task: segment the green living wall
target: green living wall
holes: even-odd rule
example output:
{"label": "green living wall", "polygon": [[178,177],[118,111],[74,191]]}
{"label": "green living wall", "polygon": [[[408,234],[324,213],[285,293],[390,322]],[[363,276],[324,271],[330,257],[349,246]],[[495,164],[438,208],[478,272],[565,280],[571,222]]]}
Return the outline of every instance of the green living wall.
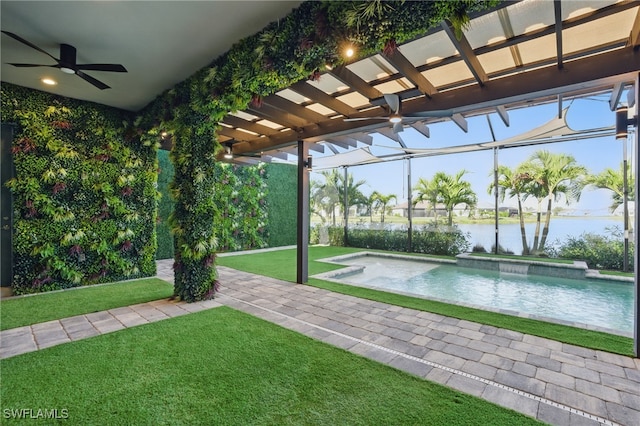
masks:
{"label": "green living wall", "polygon": [[17,124],[12,150],[16,175],[7,184],[13,193],[14,219],[14,268],[13,291],[18,294],[52,290],[90,284],[154,275],[156,243],[155,230],[157,203],[156,142],[134,131],[129,113],[117,109],[56,96],[38,91],[3,83],[1,90],[2,121]]}
{"label": "green living wall", "polygon": [[297,238],[297,231],[296,227],[297,215],[297,167],[293,165],[272,163],[266,165],[267,187],[268,189],[266,201],[267,199],[268,220],[267,224],[268,242],[268,247],[278,247],[288,245],[296,244]]}
{"label": "green living wall", "polygon": [[169,217],[173,209],[173,201],[169,192],[169,187],[174,175],[174,168],[169,157],[169,152],[165,150],[158,150],[157,154],[158,162],[158,190],[160,194],[160,198],[158,204],[158,218],[156,228],[157,239],[158,245],[156,255],[156,259],[168,259],[173,258],[174,253],[173,240],[169,224]]}
{"label": "green living wall", "polygon": [[[262,164],[255,166],[238,166],[222,163],[212,165],[215,171],[215,191],[210,195],[216,206],[214,218],[217,251],[235,251],[255,248],[281,246],[295,243],[296,239],[295,221],[296,215],[296,167],[284,164]],[[159,202],[157,232],[158,244],[157,259],[165,259],[174,257],[173,239],[168,220],[174,208],[174,202],[170,192],[170,183],[173,178],[174,169],[167,151],[159,150],[158,155],[159,170],[158,187],[161,197]]]}

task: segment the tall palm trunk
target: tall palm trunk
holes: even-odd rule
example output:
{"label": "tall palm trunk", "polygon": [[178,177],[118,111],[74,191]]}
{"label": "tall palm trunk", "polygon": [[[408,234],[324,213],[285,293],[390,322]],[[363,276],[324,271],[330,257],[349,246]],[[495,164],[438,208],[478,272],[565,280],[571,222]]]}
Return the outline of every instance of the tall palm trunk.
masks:
{"label": "tall palm trunk", "polygon": [[552,208],[552,198],[551,193],[549,196],[546,215],[545,222],[542,233],[542,236],[540,242],[539,250],[543,252],[549,230],[551,216]]}
{"label": "tall palm trunk", "polygon": [[453,224],[453,209],[448,209],[448,225],[450,228]]}
{"label": "tall palm trunk", "polygon": [[540,231],[541,223],[541,207],[542,201],[538,200],[538,204],[536,216],[536,225],[534,233],[534,240],[532,250],[533,254],[537,252],[539,248]]}
{"label": "tall palm trunk", "polygon": [[523,248],[522,255],[529,255],[529,248],[527,242],[525,227],[524,217],[524,213],[520,196],[519,197],[519,193],[517,197],[519,217],[521,236],[522,244]]}

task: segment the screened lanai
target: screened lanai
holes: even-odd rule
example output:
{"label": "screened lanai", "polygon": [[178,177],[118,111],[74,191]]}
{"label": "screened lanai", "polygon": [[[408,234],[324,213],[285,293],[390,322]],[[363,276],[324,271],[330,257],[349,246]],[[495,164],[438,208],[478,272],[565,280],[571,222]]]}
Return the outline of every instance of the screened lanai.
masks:
{"label": "screened lanai", "polygon": [[[306,282],[306,234],[308,227],[308,175],[309,157],[330,156],[353,152],[373,144],[373,135],[381,134],[393,141],[400,155],[407,155],[403,132],[419,132],[427,145],[431,128],[439,123],[452,122],[463,133],[469,131],[468,120],[493,113],[507,126],[512,112],[527,105],[554,103],[559,115],[571,100],[586,95],[606,92],[613,124],[614,111],[622,106],[629,106],[629,117],[635,117],[640,61],[640,3],[633,1],[560,1],[524,0],[500,3],[493,9],[470,15],[470,23],[458,34],[451,22],[446,21],[415,40],[400,45],[390,42],[377,54],[364,58],[357,54],[358,44],[344,45],[343,53],[346,63],[340,66],[319,68],[308,80],[298,82],[272,95],[257,99],[246,109],[226,115],[217,131],[220,141],[233,157],[232,161],[245,164],[280,159],[295,161],[299,170],[299,235],[298,282]],[[3,64],[3,80],[19,79]],[[170,20],[162,20],[167,32],[174,26]],[[18,12],[12,25],[26,21]],[[169,149],[171,142],[166,139],[164,148]]]}
{"label": "screened lanai", "polygon": [[[629,117],[635,117],[638,71],[640,67],[640,4],[630,1],[526,1],[504,2],[495,9],[472,16],[462,34],[456,34],[451,22],[445,22],[424,36],[402,45],[388,46],[378,54],[334,68],[319,69],[313,76],[252,104],[248,109],[227,115],[219,132],[234,162],[251,164],[260,161],[287,161],[297,163],[299,170],[299,212],[298,283],[307,281],[306,248],[308,225],[308,175],[305,168],[346,167],[396,158],[408,158],[456,152],[497,149],[520,144],[541,144],[566,138],[613,137],[614,112],[621,106],[629,107]],[[492,115],[509,127],[511,112],[526,107],[553,103],[557,111],[557,121],[540,131],[503,140],[478,140],[466,146],[429,148],[430,129],[440,123],[451,121],[463,133],[469,132],[468,119]],[[612,124],[606,128],[571,130],[562,123],[564,111],[574,99],[605,94]],[[373,153],[374,139],[383,135],[391,152],[384,158]],[[423,147],[408,146],[403,138],[407,133],[420,134]],[[358,45],[345,46],[345,55]]]}

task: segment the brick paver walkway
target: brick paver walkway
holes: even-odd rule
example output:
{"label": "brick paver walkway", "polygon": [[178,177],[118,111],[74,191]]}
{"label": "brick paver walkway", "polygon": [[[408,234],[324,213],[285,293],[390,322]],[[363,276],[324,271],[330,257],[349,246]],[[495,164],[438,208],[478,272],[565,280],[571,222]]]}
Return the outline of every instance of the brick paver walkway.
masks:
{"label": "brick paver walkway", "polygon": [[[0,335],[0,357],[8,357],[62,343],[217,306],[223,304],[352,352],[507,407],[554,425],[640,425],[640,359],[632,358],[579,347],[499,328],[340,294],[312,287],[219,267],[222,290],[217,300],[191,304],[163,300],[4,331]],[[172,282],[171,261],[159,261],[158,276]]]}

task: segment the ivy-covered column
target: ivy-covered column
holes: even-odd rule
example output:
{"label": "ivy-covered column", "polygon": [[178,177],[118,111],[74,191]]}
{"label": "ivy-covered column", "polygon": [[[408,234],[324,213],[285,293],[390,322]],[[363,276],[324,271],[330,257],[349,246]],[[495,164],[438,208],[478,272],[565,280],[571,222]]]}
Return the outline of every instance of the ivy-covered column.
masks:
{"label": "ivy-covered column", "polygon": [[174,180],[171,186],[172,194],[175,200],[175,208],[170,220],[174,236],[175,254],[174,273],[174,295],[184,301],[191,302],[213,298],[218,286],[217,273],[215,266],[215,252],[217,244],[214,225],[215,205],[212,195],[215,191],[214,170],[213,166],[219,145],[215,137],[215,125],[208,125],[209,117],[189,109],[188,113],[180,114],[174,121],[175,125],[172,130],[174,144],[171,155],[175,170]]}

